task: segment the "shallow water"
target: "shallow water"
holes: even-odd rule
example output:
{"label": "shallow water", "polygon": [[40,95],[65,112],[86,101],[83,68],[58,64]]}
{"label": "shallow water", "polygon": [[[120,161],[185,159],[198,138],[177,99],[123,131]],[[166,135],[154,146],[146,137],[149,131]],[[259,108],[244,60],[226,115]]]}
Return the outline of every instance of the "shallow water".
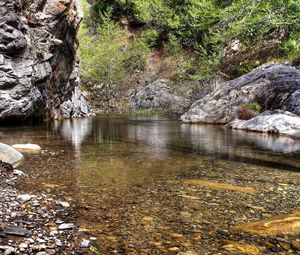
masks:
{"label": "shallow water", "polygon": [[[159,116],[114,116],[102,115],[90,119],[68,120],[53,123],[49,126],[37,126],[7,127],[0,128],[1,141],[8,144],[21,143],[37,143],[44,149],[42,154],[28,154],[22,167],[33,177],[19,187],[25,191],[52,189],[64,199],[74,200],[79,206],[71,219],[79,224],[83,232],[82,237],[97,236],[97,244],[104,254],[171,254],[181,252],[191,252],[185,254],[213,254],[218,251],[224,254],[234,254],[225,250],[228,239],[257,246],[263,252],[268,249],[266,237],[253,237],[230,231],[235,226],[241,223],[269,218],[276,215],[289,213],[300,208],[300,142],[291,138],[239,131],[229,130],[222,126],[182,124]],[[183,180],[198,179],[252,188],[258,191],[254,194],[214,189],[209,187],[185,184]],[[300,237],[296,235],[289,237],[290,241]]]}

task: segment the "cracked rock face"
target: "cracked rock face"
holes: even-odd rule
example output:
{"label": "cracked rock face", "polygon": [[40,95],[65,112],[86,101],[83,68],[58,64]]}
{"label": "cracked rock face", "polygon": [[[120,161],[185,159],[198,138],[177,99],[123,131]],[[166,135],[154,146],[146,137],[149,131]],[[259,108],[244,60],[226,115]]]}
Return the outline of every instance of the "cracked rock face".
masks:
{"label": "cracked rock face", "polygon": [[226,124],[239,117],[239,110],[241,106],[246,105],[254,101],[258,103],[262,106],[262,110],[275,110],[277,109],[287,111],[300,116],[300,71],[292,67],[285,64],[271,64],[255,69],[250,73],[231,81],[220,84],[219,88],[194,103],[190,108],[190,110],[180,117],[183,122],[198,123],[213,123]]}
{"label": "cracked rock face", "polygon": [[15,119],[24,119],[33,117],[58,118],[59,109],[61,104],[70,99],[77,83],[77,78],[76,74],[78,65],[76,57],[77,46],[76,33],[81,19],[80,8],[75,0],[28,0],[24,1],[14,0],[0,0],[0,120]]}

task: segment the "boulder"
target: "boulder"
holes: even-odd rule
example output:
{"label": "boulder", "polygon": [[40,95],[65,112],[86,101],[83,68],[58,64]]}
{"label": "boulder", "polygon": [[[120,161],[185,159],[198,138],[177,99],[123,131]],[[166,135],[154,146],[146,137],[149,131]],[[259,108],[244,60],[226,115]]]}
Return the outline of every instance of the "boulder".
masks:
{"label": "boulder", "polygon": [[3,162],[9,163],[14,166],[12,167],[16,167],[20,164],[24,157],[22,154],[10,146],[3,143],[0,143],[0,160],[4,161]]}
{"label": "boulder", "polygon": [[227,124],[227,127],[234,128],[232,129],[237,129],[253,131],[271,133],[278,134],[282,134],[297,138],[300,138],[300,116],[287,112],[281,111],[266,111],[260,114],[256,117],[249,120],[241,120],[237,119]]}
{"label": "boulder", "polygon": [[185,114],[181,116],[181,121],[193,123],[211,123],[226,124],[239,117],[240,108],[254,101],[261,106],[262,110],[272,110],[279,109],[300,115],[300,71],[286,64],[271,64],[255,69],[250,73],[231,81],[220,84],[217,89],[195,102]]}
{"label": "boulder", "polygon": [[56,119],[61,118],[59,117],[66,118],[73,118],[90,117],[92,114],[92,109],[91,105],[87,99],[85,97],[79,88],[76,87],[75,90],[72,95],[71,99],[70,99],[62,104],[59,109],[58,113],[55,118]]}
{"label": "boulder", "polygon": [[78,80],[78,61],[76,55],[78,45],[76,37],[78,27],[82,17],[81,11],[77,0],[56,1],[54,0],[8,0],[4,1],[0,1],[0,121],[5,121],[8,119],[22,119],[36,117],[50,118],[54,117],[61,104],[70,99]]}
{"label": "boulder", "polygon": [[154,82],[139,90],[131,97],[131,101],[135,110],[144,109],[151,109],[167,111],[177,113],[177,112],[182,113],[188,104],[188,100],[178,96],[173,93],[170,88],[167,84],[167,80],[159,79]]}
{"label": "boulder", "polygon": [[20,152],[35,153],[39,153],[41,151],[41,147],[39,145],[35,144],[15,144],[11,146],[13,147],[11,148],[13,148]]}

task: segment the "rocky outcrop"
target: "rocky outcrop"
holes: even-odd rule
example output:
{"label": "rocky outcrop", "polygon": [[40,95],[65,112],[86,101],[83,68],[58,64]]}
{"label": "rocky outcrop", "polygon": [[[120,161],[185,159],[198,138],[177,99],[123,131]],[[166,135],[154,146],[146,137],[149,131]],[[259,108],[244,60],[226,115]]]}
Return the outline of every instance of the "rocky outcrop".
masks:
{"label": "rocky outcrop", "polygon": [[75,88],[77,76],[77,64],[76,53],[77,47],[76,32],[82,17],[76,0],[28,0],[24,1],[18,0],[2,0],[0,3],[0,120],[13,119],[22,119],[41,116],[49,118],[56,117],[57,111],[62,103],[70,99]]}
{"label": "rocky outcrop", "polygon": [[169,113],[176,112],[183,113],[186,108],[188,104],[188,100],[187,100],[172,93],[170,88],[167,84],[167,80],[159,79],[152,83],[151,83],[137,92],[131,97],[131,101],[135,110],[144,109],[152,109],[166,111],[171,112]]}
{"label": "rocky outcrop", "polygon": [[255,102],[261,106],[263,110],[270,110],[281,109],[295,114],[300,115],[300,71],[285,64],[274,64],[261,67],[254,70],[250,73],[239,78],[222,84],[215,90],[201,99],[195,102],[185,114],[180,117],[183,122],[199,123],[213,123],[226,124],[240,117],[239,116],[241,107],[253,102]]}
{"label": "rocky outcrop", "polygon": [[72,95],[71,99],[70,99],[62,104],[58,110],[55,119],[58,119],[59,117],[66,118],[75,118],[88,117],[92,115],[92,107],[88,100],[85,97],[81,91],[77,86],[75,90]]}
{"label": "rocky outcrop", "polygon": [[300,116],[288,112],[280,111],[265,111],[256,117],[249,120],[240,120],[238,119],[231,122],[226,126],[235,129],[247,130],[252,131],[263,132],[277,134],[282,134],[298,138],[300,138]]}

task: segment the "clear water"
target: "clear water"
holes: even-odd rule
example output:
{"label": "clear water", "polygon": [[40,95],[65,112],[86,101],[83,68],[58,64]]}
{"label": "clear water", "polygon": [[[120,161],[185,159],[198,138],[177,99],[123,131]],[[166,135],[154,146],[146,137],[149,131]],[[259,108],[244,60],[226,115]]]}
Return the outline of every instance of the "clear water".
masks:
{"label": "clear water", "polygon": [[[27,154],[22,168],[34,177],[21,184],[20,188],[33,193],[38,190],[49,189],[60,194],[65,199],[71,199],[79,206],[71,218],[81,226],[84,235],[97,237],[97,241],[104,254],[167,254],[190,251],[197,254],[222,251],[225,237],[219,234],[220,230],[229,231],[234,226],[241,223],[265,218],[299,209],[300,159],[300,140],[257,133],[229,130],[222,126],[184,124],[159,116],[117,116],[102,115],[88,119],[68,120],[55,122],[48,126],[0,127],[1,142],[9,144],[20,143],[37,143],[45,150],[42,154]],[[185,185],[181,182],[187,179],[204,179],[224,183],[255,188],[259,194],[253,195]],[[263,245],[257,240],[250,240],[253,245]],[[197,201],[183,196],[198,197]],[[245,242],[238,234],[235,239]],[[175,246],[179,251],[171,251]]]}

